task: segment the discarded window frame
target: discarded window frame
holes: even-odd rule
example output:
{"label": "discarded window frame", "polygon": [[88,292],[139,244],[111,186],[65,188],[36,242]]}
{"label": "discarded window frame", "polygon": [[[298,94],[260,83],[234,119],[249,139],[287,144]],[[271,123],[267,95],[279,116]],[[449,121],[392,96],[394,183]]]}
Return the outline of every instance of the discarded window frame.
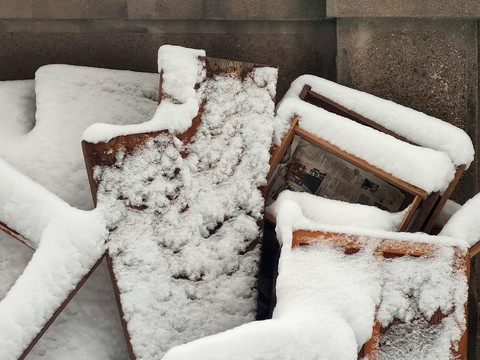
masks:
{"label": "discarded window frame", "polygon": [[[289,130],[279,147],[273,150],[271,161],[271,170],[268,177],[269,185],[268,202],[272,202],[281,189],[290,187],[294,190],[296,188],[329,198],[372,205],[391,211],[400,211],[408,208],[397,231],[404,231],[408,229],[415,232],[415,228],[410,227],[415,214],[421,203],[426,201],[429,195],[423,190],[404,181],[399,179],[359,158],[344,151],[324,140],[312,135],[298,126],[298,117],[294,116]],[[314,166],[307,166],[315,161],[319,168],[324,163],[328,163],[329,175],[333,180],[326,182],[326,186],[321,186],[325,172]],[[324,154],[318,159],[314,160],[311,154]],[[300,148],[301,153],[296,152],[299,143],[304,146]],[[307,185],[302,182],[302,178],[311,182]],[[275,220],[267,214],[266,218],[270,221]],[[284,159],[290,155],[291,159]],[[376,191],[379,195],[373,196]],[[368,175],[363,177],[359,174]]]}

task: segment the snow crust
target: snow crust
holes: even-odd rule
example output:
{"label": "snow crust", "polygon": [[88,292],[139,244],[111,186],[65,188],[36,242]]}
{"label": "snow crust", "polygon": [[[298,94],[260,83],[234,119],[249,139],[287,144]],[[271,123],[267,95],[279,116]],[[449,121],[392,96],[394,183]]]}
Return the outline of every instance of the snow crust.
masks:
{"label": "snow crust", "polygon": [[156,108],[156,98],[158,91],[158,74],[153,74],[65,65],[47,65],[38,69],[35,76],[35,93],[32,92],[32,81],[5,83],[0,83],[0,104],[0,115],[6,114],[1,123],[0,139],[2,143],[0,147],[0,156],[12,164],[22,172],[73,206],[90,210],[93,206],[81,148],[82,134],[89,125],[98,122],[127,124],[146,121],[152,117]]}
{"label": "snow crust", "polygon": [[480,239],[480,194],[477,194],[466,202],[463,206],[454,213],[445,225],[439,235],[455,237],[463,239],[471,246],[475,245]]}
{"label": "snow crust", "polygon": [[299,116],[299,126],[308,132],[334,145],[350,154],[354,155],[406,182],[418,187],[429,193],[438,191],[443,193],[453,179],[455,172],[455,168],[449,157],[443,152],[412,145],[376,130],[362,125],[351,120],[337,115],[298,99],[292,98],[285,98],[277,108],[277,116],[283,119],[290,119],[295,115]]}
{"label": "snow crust", "polygon": [[127,126],[102,124],[95,124],[88,128],[83,135],[83,139],[91,143],[107,142],[113,138],[123,135],[167,130],[174,134],[180,134],[186,131],[192,124],[192,120],[198,113],[201,101],[195,89],[195,84],[201,84],[205,79],[206,73],[203,62],[198,58],[205,55],[205,51],[169,45],[162,45],[158,52],[158,69],[162,76],[162,99],[152,119],[139,124],[132,124]]}
{"label": "snow crust", "polygon": [[[242,80],[228,74],[221,74],[205,80],[195,94],[205,105],[201,123],[190,144],[184,144],[170,134],[160,134],[132,154],[118,153],[115,167],[95,168],[95,178],[99,181],[98,206],[106,217],[107,226],[111,231],[108,244],[121,297],[121,301],[136,359],[160,359],[167,350],[176,345],[232,328],[254,320],[256,308],[256,276],[258,271],[260,228],[258,224],[262,219],[264,201],[259,187],[266,185],[273,131],[274,104],[271,97],[272,84],[265,82],[272,69],[257,69]],[[171,104],[176,108],[185,104]]]}
{"label": "snow crust", "polygon": [[468,169],[474,157],[474,149],[470,137],[462,130],[444,121],[388,100],[382,99],[373,95],[340,85],[331,81],[311,75],[302,75],[294,81],[284,98],[297,98],[305,85],[309,85],[313,91],[373,121],[419,145],[447,153],[455,166],[466,164]]}

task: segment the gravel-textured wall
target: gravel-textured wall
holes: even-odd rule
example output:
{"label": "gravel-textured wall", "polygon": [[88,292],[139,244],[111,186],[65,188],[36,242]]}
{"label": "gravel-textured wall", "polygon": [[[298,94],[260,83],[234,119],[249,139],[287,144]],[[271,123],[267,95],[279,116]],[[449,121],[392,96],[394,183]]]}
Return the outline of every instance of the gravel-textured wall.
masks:
{"label": "gravel-textured wall", "polygon": [[[478,102],[477,24],[474,20],[439,19],[355,18],[341,18],[337,22],[338,42],[338,82],[389,99],[447,121],[466,130],[477,144],[478,130],[477,114]],[[479,188],[477,172],[478,159],[463,178],[454,196],[456,200],[463,202],[475,194]]]}
{"label": "gravel-textured wall", "polygon": [[[157,71],[157,50],[161,44],[173,44],[205,49],[208,56],[261,63],[280,67],[280,76],[278,90],[279,95],[283,95],[291,82],[298,76],[305,73],[311,73],[333,79],[335,78],[336,32],[335,20],[324,20],[317,22],[267,22],[263,23],[246,21],[233,22],[203,21],[176,22],[153,21],[139,21],[126,23],[106,21],[96,22],[86,21],[58,23],[54,21],[42,21],[38,23],[11,21],[0,21],[0,26],[10,31],[0,32],[0,80],[32,78],[38,67],[50,63],[62,63],[153,72]],[[59,30],[60,25],[68,31]]]}
{"label": "gravel-textured wall", "polygon": [[279,0],[275,1],[253,0],[244,1],[186,0],[82,0],[70,1],[36,0],[22,1],[0,0],[0,80],[33,78],[37,67],[50,63],[63,63],[153,72],[157,72],[156,55],[159,46],[167,43],[206,49],[208,56],[261,63],[280,67],[278,94],[282,96],[294,78],[308,72],[335,80],[336,32],[335,19],[325,19],[325,1],[311,0]]}

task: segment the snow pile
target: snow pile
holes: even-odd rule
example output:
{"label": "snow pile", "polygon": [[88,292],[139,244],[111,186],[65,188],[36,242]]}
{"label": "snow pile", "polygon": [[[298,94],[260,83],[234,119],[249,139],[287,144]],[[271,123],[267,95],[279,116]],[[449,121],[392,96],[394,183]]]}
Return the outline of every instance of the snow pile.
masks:
{"label": "snow pile", "polygon": [[35,95],[34,88],[35,84],[33,80],[21,80],[17,81],[4,81],[0,82],[0,122],[1,126],[0,137],[0,143],[12,141],[12,139],[17,139],[30,131],[35,125],[34,117],[35,111]]}
{"label": "snow pile", "polygon": [[[11,292],[10,299],[2,305],[0,325],[4,330],[13,325],[13,316],[18,316],[12,338],[20,352],[31,341],[32,328],[18,329],[17,322],[33,320],[32,324],[38,331],[60,301],[63,301],[79,280],[103,251],[103,240],[92,244],[104,235],[96,214],[88,214],[69,207],[64,201],[85,209],[93,206],[85,170],[80,142],[84,131],[90,124],[100,121],[128,124],[148,120],[155,113],[159,75],[62,65],[51,65],[38,69],[36,80],[0,82],[0,156],[10,163],[0,160],[0,220],[27,238],[29,246],[43,248],[19,283]],[[101,360],[127,358],[122,331],[112,292],[108,272],[104,266],[82,289],[57,319],[30,354],[28,359],[81,359],[88,358]],[[0,255],[0,299],[6,294],[26,267],[33,252],[1,232]],[[2,348],[3,344],[10,332],[1,330]],[[47,264],[51,260],[51,267],[53,274],[48,273]],[[46,278],[40,282],[34,280],[43,274]],[[81,230],[76,230],[76,222],[83,224]],[[47,190],[53,191],[65,201],[60,200]],[[98,232],[95,236],[82,228]],[[4,316],[15,307],[8,319]],[[25,175],[18,173],[16,169],[21,170]],[[22,316],[17,314],[22,309]]]}
{"label": "snow pile", "polygon": [[[158,359],[173,346],[235,327],[254,319],[256,308],[256,276],[258,271],[260,228],[264,201],[259,187],[266,184],[266,176],[269,170],[269,152],[272,141],[274,104],[271,97],[272,84],[264,81],[269,78],[276,82],[276,69],[256,68],[242,80],[231,74],[221,74],[205,79],[194,95],[197,104],[205,102],[204,110],[199,128],[189,144],[184,144],[171,134],[160,134],[131,154],[118,152],[116,166],[95,168],[95,178],[99,182],[98,206],[105,215],[110,234],[108,244],[132,347],[137,359]],[[200,68],[192,63],[192,69],[184,69],[189,79],[179,83],[192,85],[193,74]],[[161,102],[173,107],[183,107],[190,99],[182,99],[183,103],[168,102],[168,97]],[[166,69],[171,67],[164,65],[164,89],[170,89]],[[185,120],[192,121],[192,114],[185,114]],[[169,130],[184,126],[173,123]],[[175,121],[176,117],[158,121]]]}
{"label": "snow pile", "polygon": [[225,359],[236,360],[258,360],[262,359],[289,360],[297,359],[310,360],[334,359],[339,360],[356,359],[360,346],[370,338],[375,312],[375,304],[379,302],[380,285],[377,281],[379,274],[379,269],[372,260],[371,248],[347,257],[341,250],[319,245],[310,247],[306,250],[300,248],[292,251],[285,245],[282,250],[277,281],[277,304],[272,320],[250,323],[224,333],[201,339],[173,349],[165,355],[164,360],[221,360]]}
{"label": "snow pile", "polygon": [[166,130],[174,134],[180,134],[186,131],[191,125],[192,119],[198,114],[201,100],[194,86],[203,82],[206,75],[203,63],[198,57],[205,56],[205,51],[169,45],[165,45],[159,48],[158,57],[158,64],[162,77],[162,99],[152,119],[146,122],[124,126],[120,125],[95,124],[88,128],[83,135],[84,140],[91,143],[106,142],[115,137],[125,135]]}
{"label": "snow pile", "polygon": [[365,160],[372,165],[385,171],[400,179],[420,188],[429,193],[438,191],[444,192],[454,177],[455,168],[450,159],[445,153],[409,144],[384,133],[357,123],[349,119],[329,112],[321,108],[295,98],[285,98],[277,108],[277,116],[285,120],[290,119],[295,115],[299,116],[298,125],[303,129],[313,135],[324,140],[346,152]]}
{"label": "snow pile", "polygon": [[18,358],[78,283],[88,272],[104,251],[104,242],[106,235],[105,225],[96,211],[86,212],[71,207],[20,173],[0,159],[0,168],[2,175],[0,190],[0,216],[15,228],[19,233],[26,234],[32,239],[31,245],[37,248],[28,265],[0,303],[0,328],[9,330],[0,332],[0,359],[14,359]]}
{"label": "snow pile", "polygon": [[349,203],[341,201],[324,198],[307,193],[287,191],[282,192],[274,203],[265,210],[278,219],[280,208],[288,208],[289,212],[287,217],[282,217],[281,222],[281,226],[285,227],[290,227],[294,224],[302,229],[306,229],[316,225],[318,223],[334,225],[348,225],[352,227],[356,227],[370,229],[378,229],[394,231],[398,228],[405,214],[405,210],[401,212],[393,213],[379,209],[375,207]]}
{"label": "snow pile", "polygon": [[12,241],[13,239],[3,232],[0,232],[0,287],[0,302],[16,280],[21,274],[31,258],[33,251],[17,241]]}
{"label": "snow pile", "polygon": [[159,48],[158,53],[158,68],[162,78],[162,93],[173,100],[181,104],[186,103],[196,98],[195,85],[204,80],[206,73],[202,61],[198,58],[207,56],[205,51],[200,49],[191,49],[178,46],[168,45],[164,45]]}
{"label": "snow pile", "polygon": [[33,248],[37,248],[43,235],[43,231],[53,219],[71,210],[70,206],[58,198],[43,187],[18,171],[17,169],[0,158],[0,173],[2,174],[0,190],[0,221],[6,223],[9,227],[22,235],[28,242],[27,244]]}
{"label": "snow pile", "polygon": [[[312,206],[308,203],[303,209],[295,201],[294,194],[288,194],[276,203],[277,233],[283,244],[277,281],[277,303],[272,320],[250,323],[223,333],[197,340],[172,349],[165,355],[164,360],[210,359],[277,359],[281,360],[356,359],[357,353],[366,341],[370,339],[375,319],[387,330],[380,338],[381,350],[380,359],[450,359],[450,345],[458,341],[466,326],[465,310],[464,305],[467,299],[467,280],[463,269],[456,268],[453,245],[464,257],[468,248],[466,243],[458,239],[422,234],[405,234],[341,226],[342,220],[332,216],[337,225],[316,224],[308,219],[319,216],[316,211],[329,211],[331,207]],[[332,246],[320,238],[317,244],[291,249],[293,231],[303,229],[306,223],[311,231],[342,233],[359,243],[360,251],[347,256],[343,250]],[[374,252],[382,244],[382,239],[411,241],[412,250],[423,244],[435,244],[438,250],[433,254],[416,258],[407,256],[384,259]],[[363,218],[362,211],[355,212],[350,204],[344,203],[349,218],[343,219],[344,224],[350,223],[354,217]],[[439,324],[431,325],[424,318],[430,318],[438,309],[447,316],[440,320]],[[391,219],[385,218],[384,228],[388,227]],[[364,211],[368,211],[368,207],[362,206]]]}
{"label": "snow pile", "polygon": [[158,74],[152,74],[64,65],[48,65],[37,69],[35,81],[36,107],[35,118],[31,117],[35,108],[35,97],[32,91],[32,81],[22,82],[0,83],[0,96],[5,96],[0,102],[0,115],[6,114],[2,123],[0,155],[22,172],[73,206],[88,210],[93,206],[81,148],[82,134],[89,125],[100,121],[109,123],[126,124],[142,122],[151,118],[155,111],[158,88]]}
{"label": "snow pile", "polygon": [[[466,303],[468,291],[467,279],[463,268],[459,269],[452,265],[453,254],[454,248],[443,247],[432,257],[413,258],[408,256],[397,258],[385,259],[382,268],[383,286],[382,299],[377,314],[377,318],[383,328],[388,328],[380,337],[380,356],[381,360],[412,359],[449,360],[452,343],[458,342],[466,328],[466,317],[464,304]],[[438,309],[443,314],[450,315],[434,325],[430,325],[426,319],[430,319]]]}
{"label": "snow pile", "polygon": [[284,98],[297,98],[305,85],[309,85],[311,90],[364,117],[371,120],[419,145],[447,153],[455,166],[466,164],[468,168],[474,157],[474,150],[472,142],[468,135],[462,130],[444,121],[384,99],[379,98],[373,95],[343,86],[331,81],[311,75],[303,75],[296,79],[292,84]]}
{"label": "snow pile", "polygon": [[465,240],[471,246],[475,245],[480,239],[480,194],[478,194],[470,199],[458,210],[453,214],[441,231],[440,235],[455,237]]}

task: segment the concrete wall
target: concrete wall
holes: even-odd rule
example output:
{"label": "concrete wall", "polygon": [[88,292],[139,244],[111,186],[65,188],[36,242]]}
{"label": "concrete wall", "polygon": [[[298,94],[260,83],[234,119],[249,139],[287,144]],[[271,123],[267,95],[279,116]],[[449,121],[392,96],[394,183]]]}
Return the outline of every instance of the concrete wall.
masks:
{"label": "concrete wall", "polygon": [[[440,118],[466,130],[474,142],[477,153],[480,153],[478,129],[479,113],[479,72],[478,23],[480,16],[480,2],[475,0],[459,0],[454,2],[443,0],[391,0],[387,3],[370,0],[361,1],[349,0],[327,0],[327,16],[337,18],[337,80],[341,83],[397,102]],[[462,203],[480,190],[479,169],[480,164],[478,157],[471,168],[464,176],[452,198]]]}
{"label": "concrete wall", "polygon": [[325,15],[325,0],[281,0],[277,1],[265,0],[245,0],[241,1],[229,0],[92,0],[67,0],[63,1],[47,0],[0,0],[0,18],[7,19],[11,18],[18,19],[119,19],[123,20],[140,19],[185,20],[197,19],[240,20],[322,20]]}
{"label": "concrete wall", "polygon": [[156,55],[158,47],[166,43],[205,49],[208,56],[261,63],[280,67],[278,95],[282,96],[294,78],[308,72],[335,80],[336,32],[335,19],[325,19],[325,2],[314,0],[284,0],[274,1],[250,0],[246,1],[184,0],[80,0],[76,1],[32,0],[26,1],[0,0],[0,80],[33,78],[37,67],[50,63],[62,63],[152,72],[157,72]]}
{"label": "concrete wall", "polygon": [[[477,25],[476,21],[458,19],[447,19],[365,18],[342,18],[337,21],[338,47],[338,82],[380,96],[440,118],[466,130],[478,148],[478,72]],[[479,192],[478,171],[478,158],[471,168],[464,176],[454,196],[456,200],[462,202]]]}

